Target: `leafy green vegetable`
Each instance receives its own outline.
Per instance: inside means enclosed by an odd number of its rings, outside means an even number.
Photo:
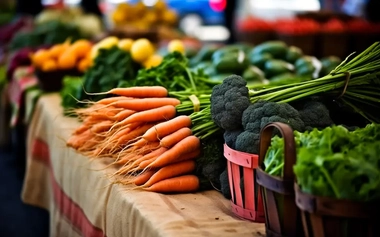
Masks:
[[[374,200],[380,197],[380,124],[370,124],[365,127],[351,132],[342,126],[334,126],[326,128],[320,131],[316,129],[303,133],[295,132],[295,137],[297,149],[297,161],[294,167],[297,182],[303,191],[315,195],[332,197],[340,199],[346,199],[364,201]],[[282,176],[284,163],[284,143],[283,139],[276,136],[272,138],[271,145],[267,152],[264,162],[266,172],[275,176]]]
[[[63,86],[60,92],[61,100],[61,105],[66,109],[74,108],[78,106],[77,104],[77,100],[74,98],[79,98],[80,95],[82,90],[82,84],[83,82],[81,77],[74,77],[66,76],[63,80]],[[65,109],[65,115],[70,116],[71,114],[67,111]]]

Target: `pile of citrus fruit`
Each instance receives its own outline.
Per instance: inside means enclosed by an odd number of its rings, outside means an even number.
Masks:
[[[92,61],[90,53],[92,48],[92,43],[87,40],[82,39],[71,43],[69,41],[63,42],[65,43],[55,45],[47,49],[41,49],[37,51],[31,55],[31,60],[34,67],[44,72],[50,72],[60,70],[70,70],[75,69],[81,72],[86,71],[91,65]]]

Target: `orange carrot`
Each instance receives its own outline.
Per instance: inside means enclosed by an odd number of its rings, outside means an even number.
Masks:
[[[200,144],[201,146],[200,140],[199,138],[193,135],[192,135],[183,139],[179,142],[176,144],[166,152],[161,155],[153,162],[146,167],[157,167],[155,168],[163,167],[170,164],[178,162],[181,157],[183,155],[193,151],[200,150]]]
[[[133,179],[133,183],[138,186],[145,184],[151,177],[155,174],[156,170],[149,170],[145,171],[139,174]]]
[[[97,133],[100,133],[106,131],[111,127],[113,123],[111,121],[107,120],[101,122],[97,124],[96,123],[93,127],[92,125],[91,132],[95,134]]]
[[[149,141],[158,140],[184,127],[187,127],[191,126],[191,120],[189,116],[184,115],[180,115],[169,120],[159,123],[147,131],[143,136],[143,138]]]
[[[84,132],[89,129],[91,128],[86,124],[81,124],[79,127],[74,130],[73,135],[78,135]]]
[[[182,175],[187,174],[195,170],[196,164],[194,160],[187,160],[180,162],[176,163],[160,168],[155,174],[150,177],[148,181],[147,180],[143,187],[148,187],[162,180]]]
[[[144,187],[143,190],[161,193],[182,193],[193,192],[198,190],[200,186],[200,181],[198,177],[190,174],[190,175],[177,176],[177,177],[162,180],[156,183],[149,187]]]
[[[121,111],[114,116],[111,118],[116,121],[120,121],[135,113],[137,111],[125,109]]]
[[[161,86],[135,86],[137,87],[119,88],[115,88],[110,90],[106,92],[98,93],[86,93],[89,95],[99,95],[112,94],[121,96],[132,97],[140,98],[155,97],[165,97],[169,94],[166,88]]]
[[[155,122],[160,121],[165,119],[169,119],[173,118],[176,114],[176,110],[175,106],[170,105],[166,105],[161,107],[135,113],[130,116],[122,121],[114,125],[120,125],[124,124],[124,125],[133,123],[138,122]]]
[[[160,145],[164,147],[170,148],[183,139],[188,136],[192,135],[192,131],[191,129],[187,127],[184,127],[168,135],[163,137],[160,141]]]
[[[110,104],[111,105],[120,108],[138,111],[143,111],[160,107],[167,105],[170,105],[175,106],[179,104],[180,104],[180,100],[173,98],[164,97],[162,98],[145,98],[126,100],[122,100],[116,101]]]
[[[107,105],[112,103],[115,102],[122,100],[128,100],[133,99],[132,97],[118,96],[114,97],[111,97],[102,99],[96,102],[96,104],[98,104]]]
[[[171,164],[193,159],[198,158],[201,153],[201,149],[196,149],[196,150],[188,152],[184,154],[183,154],[179,157],[174,162],[167,164],[169,165]],[[166,166],[158,165],[154,164],[155,160],[159,159],[157,158],[159,157],[155,157],[148,160],[142,161],[139,165],[139,169],[154,168],[161,168]]]

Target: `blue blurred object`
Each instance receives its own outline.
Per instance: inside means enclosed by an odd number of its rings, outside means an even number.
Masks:
[[[227,0],[166,0],[169,7],[177,11],[180,16],[180,18],[184,18],[189,15],[198,15],[202,20],[203,25],[224,25],[224,12]]]

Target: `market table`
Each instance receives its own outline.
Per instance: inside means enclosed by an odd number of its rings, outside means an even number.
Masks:
[[[96,236],[123,237],[130,236],[143,237],[147,236],[178,237],[194,236],[243,237],[265,236],[265,225],[239,219],[234,216],[230,208],[230,202],[217,191],[208,191],[188,194],[166,195],[136,190],[132,190],[130,186],[111,184],[105,174],[112,172],[114,168],[105,168],[110,159],[104,159],[91,161],[87,158],[66,147],[65,142],[73,130],[79,124],[74,118],[63,117],[59,94],[48,94],[40,97],[36,105],[29,127],[27,142],[27,165],[26,176],[23,187],[22,198],[25,203],[45,208],[50,211],[50,236]]]

